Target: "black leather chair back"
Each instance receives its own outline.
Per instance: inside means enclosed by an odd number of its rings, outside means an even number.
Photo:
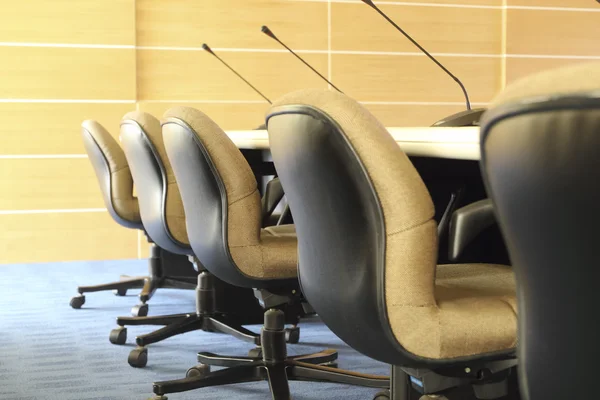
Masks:
[[[520,384],[524,397],[531,400],[576,399],[593,397],[596,391],[597,361],[600,357],[599,288],[600,276],[598,244],[600,225],[600,92],[576,92],[569,94],[539,96],[509,101],[490,110],[483,118],[481,135],[482,169],[510,254],[517,278],[519,314],[519,358]],[[546,87],[549,92],[567,77],[548,76],[543,80],[554,83]],[[579,85],[589,85],[590,74],[579,77]],[[526,92],[535,85],[535,81],[519,88]],[[600,89],[600,74],[596,73],[596,84]]]
[[[187,242],[187,233],[181,234],[177,238],[173,231],[174,225],[186,224],[177,218],[169,220],[169,202],[169,190],[173,190],[173,185],[169,185],[167,170],[164,159],[153,140],[162,140],[160,123],[157,119],[146,113],[137,112],[126,115],[121,124],[121,141],[130,166],[133,178],[135,182],[140,206],[140,211],[146,232],[153,242],[162,248],[177,254],[192,254],[191,248]],[[170,197],[172,202],[177,202],[179,194]],[[181,214],[183,210],[181,205]]]
[[[258,237],[261,226],[261,206],[256,187],[256,181],[250,167],[239,150],[221,129],[208,116],[197,110],[186,107],[176,107],[164,113],[162,127],[166,151],[181,187],[181,194],[186,211],[190,243],[197,257],[209,271],[221,280],[240,287],[259,288],[289,287],[297,285],[297,278],[265,279],[246,273],[241,269],[231,252],[242,249],[258,252],[259,257],[253,260],[258,261],[262,257],[267,258],[269,253],[263,253],[254,237]],[[237,261],[245,257],[238,252]],[[233,236],[235,241],[233,247],[231,241]]]

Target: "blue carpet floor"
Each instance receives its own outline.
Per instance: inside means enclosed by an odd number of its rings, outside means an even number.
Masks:
[[[149,332],[152,327],[128,327],[128,344],[120,346],[109,344],[108,337],[117,316],[128,316],[130,308],[137,303],[136,292],[124,297],[116,297],[110,291],[86,294],[86,303],[81,310],[70,309],[69,300],[76,292],[77,285],[93,285],[117,280],[120,274],[143,275],[147,272],[146,261],[126,261],[61,263],[0,266],[0,400],[143,400],[152,396],[152,381],[183,378],[188,368],[195,365],[197,351],[208,351],[222,354],[245,355],[253,346],[226,335],[201,332],[192,332],[149,346],[148,366],[143,369],[131,368],[127,362],[127,356],[134,347],[135,335]],[[346,346],[321,323],[315,320],[302,321],[300,344],[287,346],[290,354],[310,353],[326,348],[338,349],[340,368],[375,374],[388,374],[387,366],[363,356]],[[293,399],[322,399],[369,400],[378,390],[330,384],[303,382],[290,382]],[[169,395],[169,400],[214,399],[270,399],[267,382],[258,382],[205,389]],[[158,290],[150,302],[150,315],[192,312],[195,308],[194,291],[172,290]],[[259,332],[259,325],[249,329]]]

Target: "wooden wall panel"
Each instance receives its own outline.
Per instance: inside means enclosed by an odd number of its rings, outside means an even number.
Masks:
[[[131,49],[58,48],[26,47],[0,47],[0,84],[2,98],[23,99],[135,99],[135,50]]]
[[[76,158],[74,159],[0,159],[0,193],[5,193],[0,198],[0,210],[35,210],[89,208],[104,208],[99,185],[91,164],[87,158]]]
[[[243,100],[260,101],[263,99],[211,55],[202,51],[184,51],[140,50],[138,54],[138,100]],[[227,62],[271,100],[291,91],[309,87],[327,88],[327,84],[290,54],[280,53],[260,53],[228,52],[221,55]],[[327,70],[327,55],[311,54],[304,58],[324,74]]]
[[[491,6],[500,7],[503,0],[428,0],[425,2],[416,2],[413,0],[381,0],[376,2],[378,5],[388,3],[396,4],[401,3],[415,4],[416,3],[424,4],[426,6],[432,5],[447,6],[458,6],[464,8],[463,6]]]
[[[600,13],[530,9],[509,9],[507,16],[507,54],[554,55],[600,56],[600,48],[598,41],[600,34]]]
[[[387,126],[427,126],[448,115],[464,109],[461,89],[425,56],[373,55],[368,52],[418,52],[413,46],[367,6],[358,2],[283,0],[55,0],[23,0],[3,9],[0,18],[0,115],[4,116],[0,134],[0,227],[0,263],[146,257],[149,248],[142,234],[118,226],[106,212],[81,212],[87,208],[105,208],[90,163],[86,158],[17,158],[21,155],[60,155],[84,154],[80,133],[82,119],[99,119],[117,138],[119,119],[134,107],[159,117],[174,105],[187,105],[204,111],[225,129],[252,129],[263,123],[268,104],[210,55],[199,49],[203,41],[218,49],[218,54],[273,100],[289,92],[308,87],[327,88],[326,84],[259,30],[264,23],[295,50],[303,50],[302,55],[346,93],[360,101]],[[591,0],[431,0],[420,2],[406,0],[382,0],[377,3],[432,53],[454,53],[438,58],[465,83],[475,107],[488,103],[505,83],[543,69],[600,58],[598,12],[600,4]],[[32,211],[70,208],[69,213],[32,213]],[[508,4],[504,27],[502,6]],[[508,53],[504,64],[502,52]]]
[[[464,102],[464,97],[459,86],[425,56],[343,55],[334,54],[332,62],[333,82],[346,93],[360,101],[453,102]],[[440,61],[446,65],[448,69],[461,78],[469,93],[472,102],[488,102],[500,88],[500,58],[493,58],[438,57]]]
[[[135,0],[54,0],[50,1],[30,0],[19,0],[3,6],[0,15],[0,36],[2,42],[57,43],[71,43],[125,45],[135,45],[135,30],[131,28],[135,23]]]
[[[83,260],[124,259],[137,258],[137,231],[118,226],[106,212],[96,212],[92,213],[60,213],[0,215],[0,264]]]
[[[277,43],[260,32],[261,25],[267,25],[289,46],[296,49],[327,49],[327,4],[323,2],[307,2],[268,0],[168,0],[137,0],[137,11],[138,46],[169,46],[198,47],[206,41],[211,47],[250,48],[282,48]]]
[[[594,0],[567,0],[569,1],[561,0],[507,0],[508,6],[542,7],[570,8],[574,8],[595,9],[600,10],[600,4]]]
[[[34,104],[22,103],[0,103],[0,113],[3,117],[0,127],[0,137],[2,137],[2,154],[18,155],[63,154],[84,154],[85,152],[80,134],[80,126],[82,121],[88,119],[96,119],[117,138],[120,120],[124,114],[135,109],[136,104],[121,104],[77,103],[65,104],[43,103]]]
[[[500,8],[473,8],[465,12],[465,8],[451,7],[433,7],[386,5],[382,2],[381,9],[420,44],[430,52],[484,54],[499,54],[501,50],[501,25],[502,17]],[[415,46],[377,13],[362,3],[332,3],[332,50],[339,50],[414,52],[420,52]],[[361,28],[357,30],[356,21],[360,21]]]
[[[265,119],[265,114],[269,107],[269,103],[235,103],[231,104],[223,103],[196,103],[192,102],[184,103],[165,103],[139,102],[139,109],[149,113],[161,119],[164,113],[169,109],[176,106],[183,106],[195,108],[203,112],[216,122],[223,130],[241,130],[252,129],[257,127],[264,123]]]

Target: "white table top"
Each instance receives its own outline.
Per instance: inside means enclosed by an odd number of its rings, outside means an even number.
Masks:
[[[479,127],[389,127],[388,130],[400,146],[408,155],[429,157],[472,160],[480,160],[479,137]],[[267,130],[250,130],[248,131],[227,131],[228,135],[240,149],[269,149],[269,142]]]

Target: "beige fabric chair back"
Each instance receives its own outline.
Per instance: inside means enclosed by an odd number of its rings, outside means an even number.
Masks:
[[[293,105],[303,104],[324,111],[338,124],[363,165],[372,183],[383,212],[386,240],[385,257],[386,271],[386,285],[394,289],[387,291],[387,304],[421,307],[434,303],[434,282],[437,258],[437,236],[433,202],[426,187],[418,173],[406,155],[400,148],[383,125],[367,110],[357,102],[350,98],[333,91],[307,89],[284,96],[275,102],[272,109],[288,104]],[[271,123],[278,124],[274,119]]]
[[[119,224],[130,228],[143,229],[141,222],[138,200],[133,194],[133,180],[127,160],[123,151],[117,142],[107,130],[99,122],[92,120],[87,120],[82,123],[81,134],[87,154],[92,164],[99,183],[105,205],[113,218]]]
[[[516,335],[516,320],[514,312],[514,281],[511,270],[505,266],[477,265],[437,266],[438,244],[433,202],[423,181],[411,162],[382,124],[358,102],[340,93],[323,90],[302,90],[285,96],[275,102],[266,116],[271,152],[295,222],[298,237],[300,282],[307,299],[330,328],[348,344],[373,358],[397,365],[415,365],[430,360],[446,360],[489,353],[514,351]]]

